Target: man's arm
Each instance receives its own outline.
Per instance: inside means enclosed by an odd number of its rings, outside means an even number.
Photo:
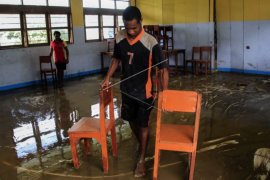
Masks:
[[[51,48],[50,47],[50,52],[49,56],[51,57],[53,53],[53,49]]]
[[[160,68],[160,73],[161,87],[161,91],[168,89],[168,84],[169,78],[168,69],[166,68],[162,68],[161,70]]]
[[[67,46],[65,47],[64,48],[66,52],[66,63],[69,63],[69,51]]]
[[[109,83],[110,79],[116,70],[120,62],[120,60],[115,58],[112,58],[112,61],[110,67],[106,76],[101,85],[102,87],[103,88],[109,85]]]

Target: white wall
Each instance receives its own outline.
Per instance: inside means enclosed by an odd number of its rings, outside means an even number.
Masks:
[[[188,24],[177,24],[173,25],[174,29],[174,48],[177,49],[186,49],[186,59],[191,59],[192,53],[192,47],[197,46],[212,46],[212,67],[213,69],[214,59],[214,47],[213,49],[214,41],[214,24],[212,23],[190,23]],[[170,65],[175,65],[174,60],[171,56],[170,61]],[[182,65],[183,61],[181,56],[181,60],[177,63],[181,65]]]
[[[228,22],[218,23],[217,27],[218,48],[217,57],[218,63],[218,69],[221,71],[225,71],[240,72],[258,74],[270,74],[270,45],[269,47],[270,38],[269,34],[270,30],[270,21],[239,21],[237,22]]]
[[[39,60],[39,56],[49,55],[50,46],[24,48],[0,50],[0,90],[11,89],[39,83],[40,79]],[[100,51],[106,51],[107,47],[106,42],[101,42],[85,43],[84,32],[84,27],[76,28],[72,29],[74,30],[74,44],[69,44],[68,46],[70,54],[70,61],[65,72],[65,76],[77,76],[83,74],[89,74],[92,72],[96,72],[100,70]],[[193,46],[204,46],[208,45],[213,46],[213,23],[196,23],[192,24],[174,24],[174,48],[182,48],[186,49],[186,59],[191,59],[191,50]],[[108,67],[111,59],[105,58],[105,67]],[[174,65],[174,61],[173,57],[170,57],[170,65]],[[181,57],[178,64],[182,65],[183,61],[183,57]]]
[[[39,68],[39,56],[49,55],[50,50],[50,46],[44,46],[40,47],[21,48],[13,49],[0,50],[0,90],[10,89],[14,88],[33,84],[38,83],[40,79]],[[92,71],[100,70],[100,52],[106,50],[107,48],[106,42],[101,42],[85,43],[84,32],[84,28],[82,27],[72,29],[74,30],[74,44],[69,44],[68,46],[70,54],[70,61],[65,72],[67,77],[68,75],[75,76],[84,73],[86,74]],[[109,66],[109,59],[106,59],[105,65]]]

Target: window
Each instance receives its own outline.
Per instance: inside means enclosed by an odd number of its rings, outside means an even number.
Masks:
[[[46,0],[23,0],[23,5],[33,5],[42,6],[46,6]]]
[[[0,0],[0,4],[13,5],[21,5],[21,0]]]
[[[101,0],[101,8],[111,9],[115,9],[115,1],[113,0]]]
[[[4,5],[24,5],[28,6],[29,5],[34,6],[32,5],[37,6],[56,6],[69,7],[69,0],[0,0],[0,6],[1,4]]]
[[[73,43],[72,35],[71,11],[69,7],[69,0],[11,0],[0,0],[0,49],[8,48],[13,47],[25,47],[32,46],[49,45],[50,41],[54,40],[53,34],[56,30],[61,32],[61,38],[69,43]],[[14,5],[14,9],[12,6],[12,9],[10,5]],[[56,6],[63,6],[60,8],[54,6]]]
[[[124,9],[129,6],[129,1],[127,1],[121,0],[123,1],[119,0],[117,1],[116,2],[116,8],[119,9]]]
[[[102,18],[102,27],[104,39],[113,38],[114,38],[114,16],[110,15],[103,15]]]
[[[86,41],[93,40],[101,40],[110,38],[114,38],[116,31],[117,31],[124,28],[124,25],[122,19],[122,14],[124,9],[130,5],[130,4],[129,0],[83,0],[84,13],[85,19],[85,25]]]
[[[47,33],[46,26],[46,21],[45,14],[26,14],[26,18],[27,34],[27,39],[29,44],[37,44],[48,43]]]
[[[68,15],[56,14],[52,14],[50,15],[51,25],[51,34],[52,36],[54,32],[55,31],[59,31],[61,34],[61,38],[66,41],[69,41],[69,35],[68,31],[69,33],[68,22]],[[53,39],[53,38],[51,35],[51,39]]]
[[[83,7],[88,8],[99,8],[99,0],[83,0]]]
[[[48,3],[49,6],[56,6],[69,7],[69,1],[67,0],[49,0]]]
[[[124,29],[124,25],[123,21],[122,17],[123,19],[122,14],[121,16],[117,16],[117,27],[121,28],[119,29]]]
[[[22,37],[21,30],[20,15],[18,14],[0,14],[0,47],[3,46],[11,46],[22,45]]]
[[[86,40],[98,40],[100,39],[99,30],[99,18],[98,20],[99,16],[97,15],[86,15],[85,18],[86,34]]]

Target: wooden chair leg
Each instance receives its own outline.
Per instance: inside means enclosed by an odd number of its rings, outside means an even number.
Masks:
[[[108,173],[109,163],[108,158],[108,154],[107,143],[106,141],[101,143],[102,153],[103,167],[104,173]]]
[[[191,153],[190,171],[189,176],[189,180],[193,180],[195,166],[196,152],[197,151]]]
[[[160,156],[160,150],[157,148],[155,148],[154,164],[153,176],[153,180],[157,180],[158,175],[158,171]]]
[[[112,145],[113,156],[117,156],[117,147],[116,136],[116,132],[115,127],[112,127],[111,133],[111,137]]]
[[[40,75],[41,79],[41,83],[43,86],[43,73],[41,71]]]
[[[76,138],[70,137],[69,137],[71,149],[72,157],[74,166],[77,170],[79,167],[79,163],[77,155],[77,150],[76,146],[77,142]]]
[[[47,74],[45,72],[44,74],[45,84],[47,88]]]

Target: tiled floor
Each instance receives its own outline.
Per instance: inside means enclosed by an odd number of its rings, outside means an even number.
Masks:
[[[73,168],[67,134],[68,128],[82,116],[96,116],[98,112],[98,91],[102,76],[96,75],[67,81],[63,89],[55,89],[51,86],[46,89],[39,87],[34,87],[4,92],[0,92],[0,137],[0,180],[27,179],[117,179],[122,180],[133,179],[133,172],[135,161],[136,142],[127,124],[119,119],[117,121],[118,158],[113,158],[110,153],[109,174],[103,174],[102,167],[100,147],[94,139],[92,143],[91,155],[85,155],[79,151],[81,166],[78,170]],[[266,76],[259,76],[224,73],[218,73],[207,76],[182,76],[170,78],[170,89],[187,90],[195,90],[202,93],[203,99],[198,149],[195,171],[195,180],[230,180],[255,179],[260,174],[267,174],[267,169],[263,165],[259,172],[254,170],[254,156],[264,158],[266,166],[270,167],[270,154],[254,154],[258,148],[270,148],[270,143],[269,139],[270,131],[270,78]],[[163,152],[161,156],[161,164],[159,174],[159,178],[163,180],[186,179],[187,158],[186,154],[174,152]],[[151,132],[147,156],[147,175],[144,179],[152,179],[155,126],[156,113],[154,109],[151,115]],[[118,84],[113,88],[115,99],[115,112],[119,117],[119,106],[121,102]],[[188,120],[181,116],[173,115],[168,117],[168,121],[179,121],[184,124]],[[117,83],[118,78],[112,80]]]

